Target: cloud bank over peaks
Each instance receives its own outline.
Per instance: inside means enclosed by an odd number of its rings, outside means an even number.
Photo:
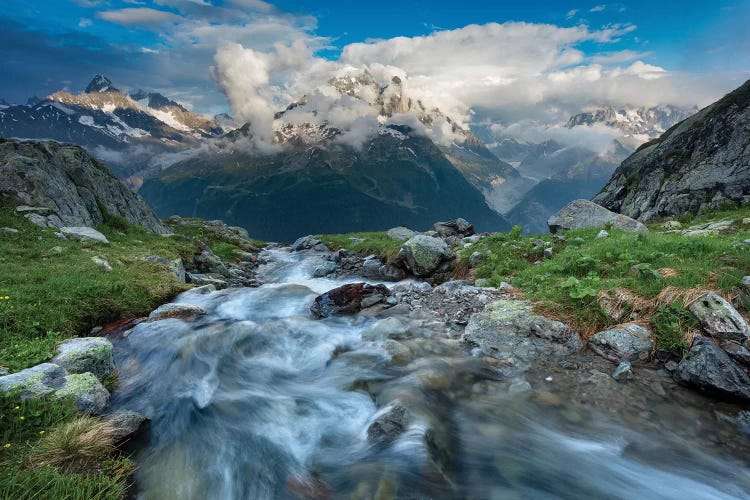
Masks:
[[[637,29],[632,24],[610,25],[596,30],[584,25],[566,28],[548,24],[509,22],[503,24],[491,23],[435,32],[425,36],[403,37],[345,45],[338,60],[327,60],[317,56],[304,38],[287,45],[277,44],[269,51],[259,51],[235,43],[223,46],[215,53],[212,75],[229,100],[235,115],[242,121],[250,121],[257,143],[271,142],[280,118],[284,123],[325,125],[343,131],[338,141],[359,144],[375,124],[410,123],[443,144],[464,139],[458,127],[468,128],[468,122],[483,118],[517,128],[535,121],[550,125],[562,124],[586,107],[597,106],[649,107],[664,104],[683,106],[708,103],[715,93],[706,84],[642,61],[648,55],[631,50],[616,50],[619,41]],[[577,144],[586,141],[577,136],[585,131],[570,132],[560,129],[560,138]],[[606,131],[592,130],[592,143],[604,144]],[[302,97],[304,102],[274,119],[275,113]]]

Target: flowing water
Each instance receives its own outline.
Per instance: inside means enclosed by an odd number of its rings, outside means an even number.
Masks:
[[[313,320],[307,310],[314,297],[344,282],[309,278],[323,257],[313,252],[265,251],[268,262],[260,271],[266,286],[202,294],[187,292],[176,300],[203,306],[209,313],[192,323],[174,319],[139,324],[114,345],[120,372],[120,386],[113,396],[113,407],[136,409],[151,419],[150,440],[136,453],[138,496],[145,499],[426,498],[512,499],[517,498],[680,498],[750,498],[750,473],[741,463],[712,457],[690,442],[628,430],[592,414],[583,423],[567,408],[542,406],[525,392],[508,390],[508,385],[492,380],[492,374],[440,324],[426,314],[395,312],[387,320],[367,315]],[[368,426],[391,408],[397,400],[411,413],[406,430],[391,442],[368,441]],[[416,356],[409,364],[393,364],[378,333],[385,321],[403,326],[403,341]]]

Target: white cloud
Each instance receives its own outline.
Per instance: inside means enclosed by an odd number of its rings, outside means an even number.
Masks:
[[[150,25],[170,23],[175,23],[181,20],[182,17],[171,12],[144,7],[140,8],[127,8],[115,10],[105,11],[97,13],[97,17],[115,23],[125,25]]]
[[[83,28],[90,27],[93,23],[92,19],[87,18],[81,18],[78,23],[78,27]]]
[[[593,13],[602,12],[605,10],[607,6],[604,4],[600,5],[598,5],[590,9],[589,12]]]
[[[569,19],[575,16],[579,11],[579,9],[572,9],[568,11],[566,15],[566,18]]]

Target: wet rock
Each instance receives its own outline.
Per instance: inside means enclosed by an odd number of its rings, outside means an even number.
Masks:
[[[341,315],[354,314],[364,309],[385,301],[390,294],[388,288],[383,285],[371,285],[364,283],[353,283],[344,285],[329,291],[317,297],[309,309],[315,318],[323,318],[335,315]]]
[[[299,238],[292,244],[290,251],[295,252],[303,250],[314,249],[320,249],[321,245],[325,251],[328,248],[323,245],[321,240],[318,239],[311,235],[307,235]]]
[[[412,358],[411,350],[403,344],[394,340],[385,340],[382,345],[384,349],[389,355],[393,364],[399,365],[408,364]]]
[[[69,373],[78,374],[88,372],[92,373],[100,380],[114,373],[116,369],[113,354],[113,344],[104,337],[85,337],[71,339],[63,342],[57,346],[55,355],[50,362],[62,367]]]
[[[319,278],[327,276],[331,274],[337,270],[337,265],[333,262],[328,261],[315,268],[313,272],[313,278]]]
[[[115,443],[120,443],[129,439],[135,435],[149,421],[146,417],[137,412],[129,410],[119,410],[103,417],[112,430],[112,435]]]
[[[393,441],[407,429],[410,419],[408,410],[400,402],[396,402],[385,408],[383,412],[379,415],[367,429],[368,440],[375,443],[388,443]]]
[[[419,233],[405,227],[395,227],[390,229],[386,233],[388,237],[399,240],[404,241],[408,240],[414,236]]]
[[[184,303],[169,303],[161,306],[150,313],[147,320],[151,322],[173,318],[187,320],[192,320],[207,313],[206,310],[196,305]]]
[[[363,340],[370,341],[374,341],[388,339],[405,339],[408,335],[408,325],[400,319],[394,317],[390,317],[378,321],[368,328],[362,331],[362,336]]]
[[[578,333],[562,323],[534,314],[530,302],[511,299],[501,299],[487,305],[482,313],[474,314],[469,321],[462,338],[464,342],[477,347],[483,354],[500,360],[504,366],[501,370],[506,376],[515,375],[526,370],[536,359],[567,356],[582,349],[583,344]]]
[[[438,267],[452,256],[450,249],[446,243],[441,239],[423,235],[417,235],[406,241],[400,251],[398,258],[404,262],[407,269],[411,271],[414,275],[422,277],[428,276],[439,268]]]
[[[747,340],[750,336],[750,327],[743,317],[737,312],[735,308],[719,295],[711,292],[704,295],[693,302],[689,307],[690,311],[696,316],[701,323],[706,333],[716,338],[724,340],[737,340],[742,341]]]
[[[47,397],[63,386],[65,382],[66,371],[61,367],[55,364],[49,363],[43,363],[10,375],[0,376],[0,391],[5,392],[18,392],[22,398],[30,398]]]
[[[210,284],[207,285],[199,286],[191,289],[190,292],[195,294],[204,295],[217,291],[217,289],[214,285]]]
[[[612,378],[617,381],[623,380],[632,379],[633,377],[632,365],[626,361],[622,361],[617,367],[611,374]]]
[[[645,225],[638,221],[624,215],[612,212],[603,207],[588,200],[579,199],[572,202],[548,219],[548,224],[551,233],[555,233],[562,230],[591,227],[603,227],[606,225],[626,231],[647,232],[648,230]]]
[[[672,360],[665,362],[665,369],[670,372],[675,372],[678,368],[678,363]]]
[[[394,266],[390,264],[386,264],[380,266],[378,270],[379,276],[382,280],[389,281],[398,281],[402,280],[406,278],[406,274],[404,270],[398,267]]]
[[[70,398],[78,411],[89,414],[101,414],[107,405],[110,397],[109,393],[93,373],[87,372],[78,374],[70,374],[65,377],[63,386],[55,392],[55,398],[64,399]]]
[[[112,271],[112,267],[108,261],[102,258],[98,257],[93,257],[92,260],[96,265],[103,267],[105,271],[110,272]]]
[[[473,225],[464,219],[460,218],[449,221],[438,222],[433,225],[433,230],[441,237],[449,237],[453,236],[468,237],[475,234],[475,230]]]
[[[83,227],[61,227],[60,232],[67,237],[83,241],[88,241],[103,244],[109,244],[109,242],[103,234],[93,228],[81,226]]]
[[[594,334],[589,340],[588,345],[591,350],[604,358],[613,362],[630,361],[628,362],[645,361],[650,355],[654,346],[653,334],[648,328],[636,323],[628,323]]]
[[[705,337],[696,336],[686,358],[680,362],[674,376],[676,382],[695,387],[712,396],[724,399],[735,399],[750,400],[750,377],[732,361],[728,354],[711,340]]]
[[[228,284],[224,276],[212,274],[188,273],[186,275],[187,282],[192,283],[198,286],[212,285],[217,289],[222,289],[227,288]]]
[[[364,260],[362,264],[361,272],[363,276],[376,279],[380,277],[380,270],[382,263],[379,259],[372,257]]]

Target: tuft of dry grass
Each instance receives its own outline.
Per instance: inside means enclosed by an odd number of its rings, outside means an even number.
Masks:
[[[659,293],[656,298],[656,307],[670,304],[676,302],[682,303],[685,307],[689,307],[694,302],[705,294],[713,292],[728,300],[732,299],[729,295],[718,291],[703,287],[681,288],[672,286],[668,286]]]
[[[676,270],[672,268],[665,267],[663,268],[659,268],[658,271],[660,275],[664,278],[670,278],[677,277],[679,274]]]
[[[66,473],[85,473],[99,469],[98,465],[112,457],[115,451],[114,437],[117,430],[109,424],[98,418],[89,416],[80,416],[73,420],[60,425],[52,430],[38,442],[29,458],[29,466],[34,467],[53,466]]]

